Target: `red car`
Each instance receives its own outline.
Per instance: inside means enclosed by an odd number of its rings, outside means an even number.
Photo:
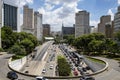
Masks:
[[[77,76],[78,76],[78,72],[76,71],[74,71],[74,75]]]

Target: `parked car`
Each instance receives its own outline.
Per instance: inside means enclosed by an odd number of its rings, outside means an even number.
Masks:
[[[36,77],[36,80],[49,80],[47,78],[43,77]]]
[[[16,72],[12,71],[10,71],[7,73],[7,77],[12,80],[17,79],[18,79],[18,74],[17,76]]]
[[[79,79],[82,80],[94,80],[96,79],[90,76],[83,76]]]

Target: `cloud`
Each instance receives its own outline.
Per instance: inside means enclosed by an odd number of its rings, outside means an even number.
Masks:
[[[33,0],[3,0],[5,3],[14,5],[15,6],[23,7],[23,5],[28,4],[26,3],[33,4]]]
[[[82,1],[80,0],[45,0],[45,4],[43,5],[46,5],[38,9],[39,12],[43,14],[43,23],[47,23],[52,25],[50,26],[54,29],[52,29],[53,31],[57,31],[61,30],[62,22],[64,22],[64,25],[67,26],[73,26],[73,25],[75,22],[75,13],[81,9],[79,9],[77,8],[78,4],[79,1]],[[56,6],[60,5],[62,6],[60,6],[56,8],[55,8]],[[52,10],[54,8],[56,9]]]
[[[118,0],[118,4],[120,4],[120,0]]]
[[[107,13],[108,15],[112,15],[111,16],[112,21],[114,18],[114,12],[113,14],[112,9],[109,9]]]
[[[97,27],[97,26],[99,22],[100,21],[90,20],[90,25],[96,27]]]
[[[45,9],[48,11],[52,10],[55,6],[51,4],[47,3],[45,3]]]

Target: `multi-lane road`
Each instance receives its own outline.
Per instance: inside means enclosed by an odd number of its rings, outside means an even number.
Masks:
[[[55,46],[51,45],[52,43],[53,42],[48,42],[43,45],[37,50],[37,53],[34,59],[30,61],[29,62],[29,67],[25,68],[25,70],[31,70],[31,73],[35,74],[37,72],[42,76],[55,76],[55,68],[57,64],[56,65],[57,61],[56,63],[56,58],[59,52],[56,52],[56,50]],[[116,80],[120,79],[120,71],[119,73],[120,68],[116,66],[119,66],[117,62],[118,61],[112,60],[104,59],[110,64],[108,69],[109,70],[102,73],[95,76],[93,76],[97,79],[95,80]],[[8,60],[11,55],[6,54],[4,55],[0,55],[0,80],[10,80],[6,77],[7,75],[7,73],[11,70],[8,67]],[[35,80],[35,78],[34,77],[26,76],[19,74],[18,73],[19,79],[30,80]],[[77,79],[62,79],[65,80],[79,80],[79,78],[75,78]],[[44,75],[42,72],[42,71],[45,67],[46,71]],[[53,65],[53,68],[51,69],[50,70],[50,65]],[[60,79],[55,79],[58,80]],[[52,80],[51,78],[50,80]],[[111,75],[113,76],[110,76]]]

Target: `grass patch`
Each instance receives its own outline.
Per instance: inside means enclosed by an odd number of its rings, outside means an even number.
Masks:
[[[120,58],[112,58],[118,61],[120,61]]]
[[[94,58],[88,57],[86,58],[94,62],[96,62],[102,64],[106,64],[102,61]]]

